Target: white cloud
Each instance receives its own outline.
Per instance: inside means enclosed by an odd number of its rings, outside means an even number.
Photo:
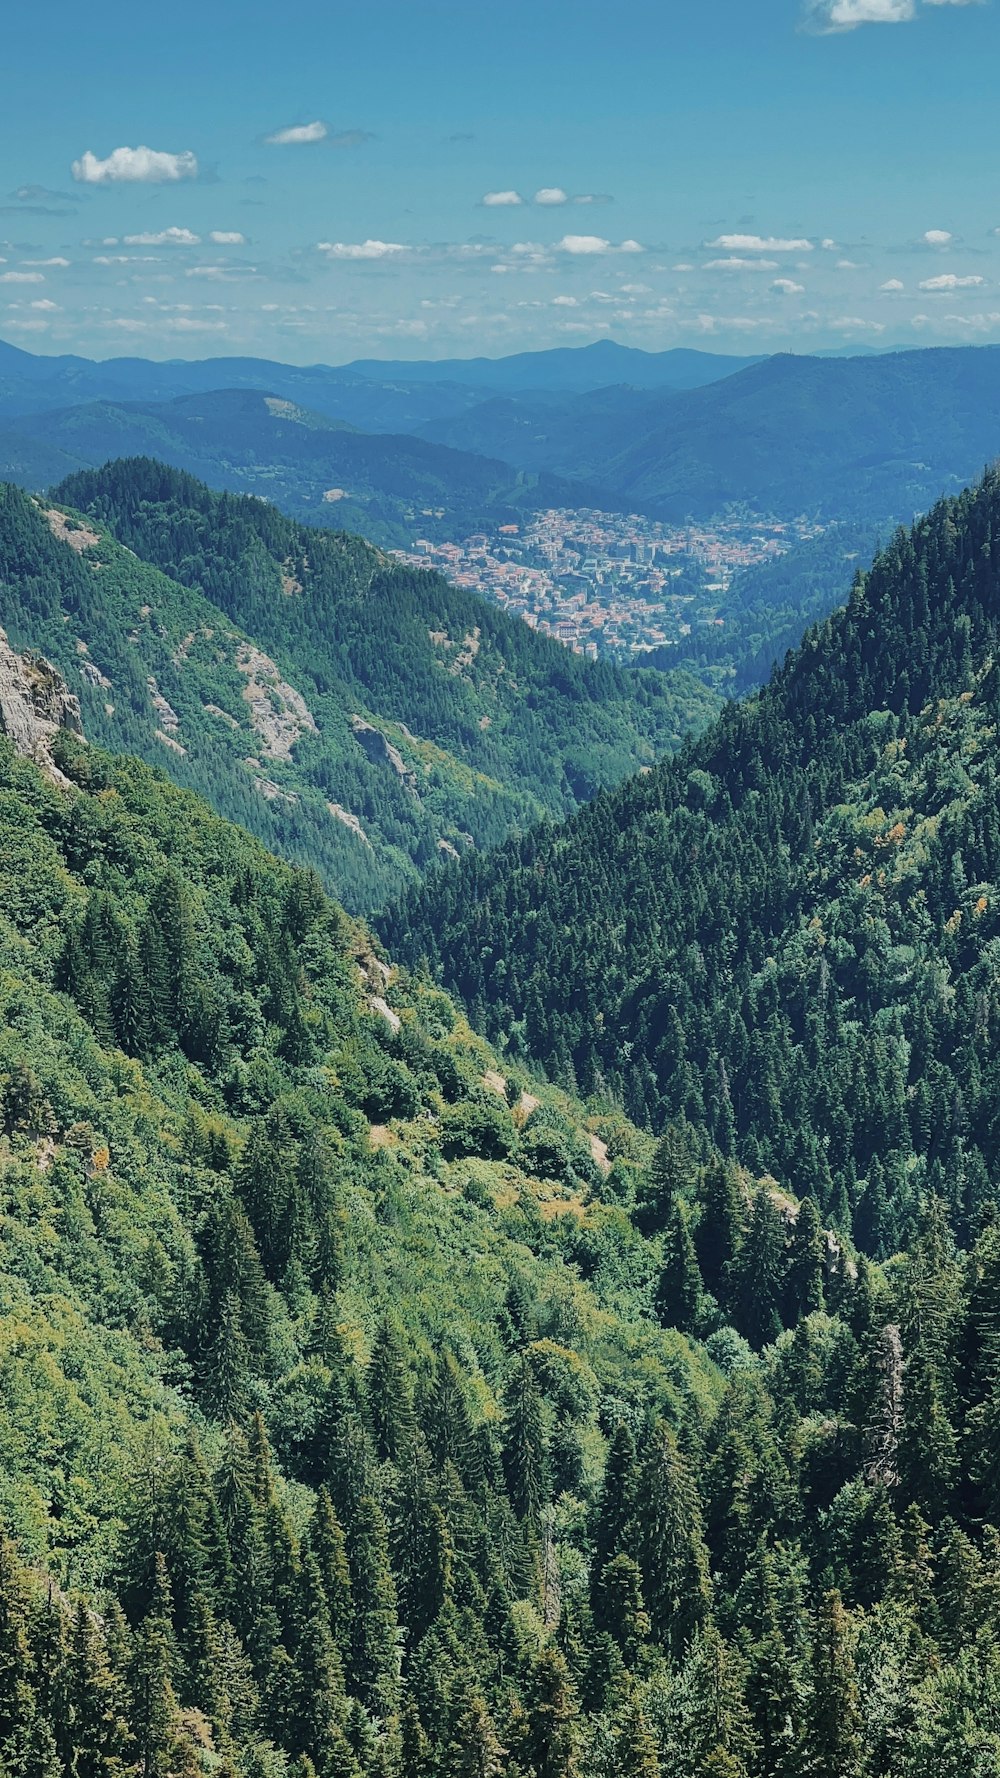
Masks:
[[[777,292],[786,295],[802,294],[804,290],[804,286],[788,278],[780,278],[773,281],[771,288]]]
[[[30,308],[35,311],[44,312],[56,312],[60,311],[60,305],[49,299],[38,299],[30,303]]]
[[[822,239],[820,244],[823,251],[837,251],[837,242],[832,238],[827,237]]]
[[[652,293],[651,287],[643,283],[627,283],[622,285],[622,291],[628,295],[643,295]]]
[[[378,260],[390,257],[408,251],[403,244],[373,239],[369,239],[361,243],[325,242],[318,243],[318,250],[333,259],[346,260]]]
[[[590,235],[567,234],[556,244],[559,250],[576,255],[604,254],[612,251],[611,243],[607,239]]]
[[[673,270],[678,273],[692,273],[695,269],[693,264],[688,262],[679,262],[673,266]]]
[[[762,272],[778,270],[778,260],[754,259],[734,255],[715,259],[705,262],[704,270],[732,271],[748,270]]]
[[[912,21],[916,13],[915,0],[810,0],[805,16],[807,27],[824,34],[847,31],[871,23],[894,24]]]
[[[566,234],[556,245],[557,250],[574,255],[596,255],[614,253],[624,253],[633,254],[645,251],[641,243],[631,239],[627,239],[616,245],[605,238],[591,235]]]
[[[45,281],[42,273],[38,272],[8,271],[0,274],[0,283],[7,284],[37,284]]]
[[[314,143],[326,139],[328,132],[328,126],[320,120],[316,120],[311,123],[283,128],[268,135],[263,139],[269,145],[293,145]]]
[[[866,24],[894,24],[910,22],[917,16],[918,0],[806,0],[805,22],[807,27],[824,34],[848,31]],[[919,0],[920,5],[934,6],[978,4],[981,0]]]
[[[981,275],[972,275],[960,276],[953,273],[946,273],[921,281],[918,287],[924,292],[945,292],[983,286],[986,281]]]
[[[482,205],[486,207],[512,207],[519,206],[524,202],[521,196],[516,190],[499,190],[485,193],[481,200]]]
[[[132,247],[137,246],[162,246],[166,245],[191,246],[200,244],[200,237],[188,229],[173,226],[159,231],[138,233],[124,236],[124,245]]]
[[[558,206],[566,204],[569,200],[568,195],[562,188],[542,188],[535,192],[533,201],[536,205],[547,206]]]
[[[60,256],[53,256],[45,259],[26,259],[21,262],[24,266],[33,267],[42,267],[65,268],[69,267],[71,263],[67,258]]]
[[[878,287],[881,293],[898,293],[904,291],[904,286],[903,282],[897,279],[889,279]]]
[[[224,231],[214,230],[209,233],[209,240],[216,245],[246,245],[246,238],[240,231]]]
[[[197,332],[218,332],[225,331],[225,322],[203,319],[193,316],[183,315],[170,318],[162,322],[163,326],[171,331],[180,333]]]
[[[930,229],[924,232],[922,239],[925,244],[933,246],[943,246],[951,242],[953,238],[951,232],[939,229]]]
[[[869,319],[851,316],[845,316],[832,320],[829,325],[834,330],[842,332],[868,332],[878,334],[884,331],[884,324]]]
[[[93,264],[104,267],[117,266],[134,266],[148,264],[163,264],[162,258],[157,255],[133,255],[119,254],[117,255],[96,255]]]
[[[567,295],[558,295],[552,299],[552,306],[561,307],[574,307],[578,306],[578,298]]]
[[[763,253],[809,252],[813,250],[812,242],[804,238],[763,237],[755,234],[724,234],[705,244],[707,248],[736,253],[758,252]]]
[[[837,261],[835,269],[842,270],[853,270],[860,269],[858,263],[845,258]]]
[[[198,163],[194,153],[188,150],[177,153],[154,150],[146,146],[130,147],[115,148],[107,158],[102,160],[88,150],[71,166],[75,181],[90,184],[104,184],[121,182],[168,183],[198,177]]]

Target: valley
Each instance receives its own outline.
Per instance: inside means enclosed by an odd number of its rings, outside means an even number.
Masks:
[[[795,546],[822,535],[822,526],[802,518],[784,521],[737,514],[699,525],[669,526],[635,514],[621,515],[586,508],[549,509],[522,523],[510,522],[455,543],[417,538],[412,549],[392,552],[408,566],[436,568],[454,585],[475,592],[536,630],[593,659],[605,654],[625,660],[675,645],[710,626],[723,631],[727,620],[718,613],[739,573],[777,560]]]

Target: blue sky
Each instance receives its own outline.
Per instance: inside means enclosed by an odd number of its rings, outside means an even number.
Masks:
[[[169,11],[110,0],[84,14],[63,0],[18,9],[5,25],[0,152],[0,336],[34,351],[186,358],[243,352],[302,362],[498,353],[610,337],[654,350],[681,344],[740,352],[1000,340],[1000,195],[995,90],[1000,58],[1000,0],[906,0],[484,0],[287,0],[284,5],[177,0]]]

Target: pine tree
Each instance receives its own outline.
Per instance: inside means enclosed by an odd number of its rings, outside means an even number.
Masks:
[[[443,1778],[497,1778],[506,1768],[505,1751],[501,1745],[485,1701],[479,1694],[472,1696],[458,1719],[454,1735],[444,1755]]]
[[[308,1754],[321,1773],[326,1770],[335,1752],[337,1734],[347,1710],[343,1668],[329,1626],[329,1615],[317,1562],[308,1550],[301,1562],[293,1632],[294,1660],[294,1695],[291,1716],[296,1740],[290,1751]]]
[[[416,1704],[408,1691],[403,1698],[400,1711],[400,1778],[425,1778],[430,1768],[430,1744],[424,1731]]]
[[[697,1194],[698,1218],[694,1233],[695,1249],[705,1288],[725,1304],[729,1272],[740,1244],[743,1218],[738,1174],[731,1163],[716,1159],[703,1170]]]
[[[637,1472],[635,1444],[630,1428],[622,1419],[615,1427],[607,1453],[602,1490],[594,1522],[592,1576],[599,1577],[605,1563],[613,1556],[626,1552],[637,1506]]]
[[[133,1723],[144,1778],[176,1778],[176,1773],[189,1771],[192,1762],[190,1745],[181,1739],[179,1713],[174,1685],[178,1662],[173,1632],[170,1587],[164,1558],[159,1553],[156,1558],[153,1592],[150,1607],[137,1633],[132,1675]]]
[[[675,1656],[681,1655],[709,1612],[710,1594],[708,1557],[703,1534],[700,1509],[694,1484],[673,1431],[662,1422],[649,1437],[640,1468],[637,1493],[642,1505],[636,1523],[636,1549],[643,1580],[643,1590],[653,1638]]]
[[[250,1357],[248,1345],[243,1332],[243,1320],[239,1299],[234,1291],[228,1291],[223,1299],[216,1332],[205,1363],[205,1402],[207,1411],[215,1418],[223,1421],[241,1419],[246,1413],[249,1399]]]
[[[818,1206],[812,1197],[807,1196],[801,1201],[792,1233],[787,1256],[784,1292],[784,1312],[786,1323],[793,1326],[802,1318],[824,1307],[823,1281],[825,1266],[825,1241]]]
[[[381,1462],[389,1461],[399,1464],[406,1456],[415,1438],[416,1426],[409,1375],[399,1327],[387,1316],[383,1316],[375,1335],[367,1377],[367,1395],[377,1458]]]
[[[513,1373],[507,1390],[505,1405],[504,1465],[511,1504],[518,1519],[535,1521],[547,1492],[545,1451],[541,1401],[533,1370],[526,1356],[522,1356]]]
[[[396,1592],[390,1569],[387,1531],[381,1510],[373,1498],[365,1495],[358,1504],[348,1544],[354,1610],[349,1674],[350,1690],[376,1718],[393,1714],[398,1684],[397,1621]]]
[[[853,1658],[851,1651],[849,1622],[838,1591],[830,1588],[820,1596],[815,1615],[812,1643],[812,1699],[809,1714],[808,1744],[815,1778],[852,1778],[859,1769],[861,1752],[859,1698]]]
[[[703,1286],[693,1241],[687,1223],[687,1214],[682,1204],[675,1200],[668,1210],[664,1240],[662,1267],[655,1297],[656,1313],[662,1325],[690,1334],[695,1330],[703,1293]]]
[[[782,1330],[779,1309],[784,1258],[784,1236],[781,1222],[770,1192],[766,1187],[761,1187],[754,1197],[748,1226],[737,1257],[732,1264],[729,1295],[734,1323],[756,1351],[772,1342]]]
[[[539,1654],[532,1667],[526,1688],[525,1704],[526,1713],[517,1754],[535,1778],[578,1778],[578,1707],[565,1660],[558,1649],[546,1648]]]
[[[80,1599],[74,1610],[66,1657],[66,1717],[61,1755],[65,1766],[75,1778],[120,1778],[129,1755],[129,1740],[125,1717],[126,1703],[120,1681],[111,1668],[103,1635],[85,1601]]]
[[[326,1607],[328,1626],[335,1646],[343,1659],[347,1659],[351,1647],[352,1617],[353,1610],[350,1573],[344,1533],[333,1507],[328,1490],[324,1487],[319,1490],[308,1536],[308,1546],[317,1566]]]
[[[680,1200],[689,1201],[693,1195],[698,1173],[693,1130],[682,1121],[668,1124],[656,1147],[647,1174],[638,1187],[635,1214],[636,1225],[646,1234],[653,1234],[667,1227],[673,1210]]]
[[[648,1722],[637,1696],[633,1695],[627,1707],[615,1741],[614,1766],[615,1778],[659,1778],[660,1766],[657,1747]]]

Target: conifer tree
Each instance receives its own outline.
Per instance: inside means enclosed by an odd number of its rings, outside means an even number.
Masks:
[[[663,1422],[650,1435],[640,1467],[638,1488],[641,1510],[637,1516],[635,1539],[652,1636],[674,1656],[680,1656],[708,1615],[710,1599],[709,1567],[697,1494],[674,1432]]]
[[[697,1194],[698,1216],[694,1232],[695,1250],[705,1287],[721,1302],[726,1302],[729,1273],[741,1240],[743,1219],[738,1174],[731,1163],[715,1159],[702,1171]]]
[[[325,1603],[328,1625],[333,1641],[343,1660],[348,1658],[351,1646],[352,1618],[353,1611],[350,1572],[344,1533],[333,1507],[328,1490],[324,1486],[319,1490],[308,1536],[308,1547],[316,1563]]]
[[[674,1200],[667,1213],[662,1266],[655,1298],[656,1313],[662,1325],[690,1334],[696,1326],[703,1290],[694,1243],[687,1224],[687,1213],[680,1201]]]
[[[812,1770],[818,1778],[853,1778],[859,1769],[861,1752],[859,1699],[853,1656],[851,1651],[849,1622],[837,1589],[828,1589],[820,1596],[815,1615],[812,1643],[812,1695],[809,1713],[808,1743]]]
[[[349,1667],[349,1689],[375,1717],[390,1716],[395,1708],[399,1674],[396,1591],[390,1570],[387,1530],[378,1503],[369,1495],[360,1500],[351,1528],[348,1544],[353,1605],[352,1643]]]
[[[445,1752],[443,1764],[443,1778],[497,1778],[506,1768],[505,1751],[501,1745],[485,1701],[479,1694],[471,1697],[458,1719],[453,1737]]]
[[[515,1368],[508,1386],[505,1405],[504,1465],[511,1504],[518,1519],[535,1521],[546,1494],[546,1458],[541,1400],[533,1370],[526,1357],[522,1356]]]
[[[578,1706],[564,1657],[557,1648],[548,1647],[539,1654],[532,1667],[526,1688],[525,1714],[518,1755],[535,1778],[578,1778]]]
[[[779,1309],[784,1258],[784,1237],[781,1222],[769,1190],[761,1186],[754,1196],[748,1225],[737,1257],[732,1264],[729,1293],[734,1323],[756,1351],[777,1338],[782,1328]]]

